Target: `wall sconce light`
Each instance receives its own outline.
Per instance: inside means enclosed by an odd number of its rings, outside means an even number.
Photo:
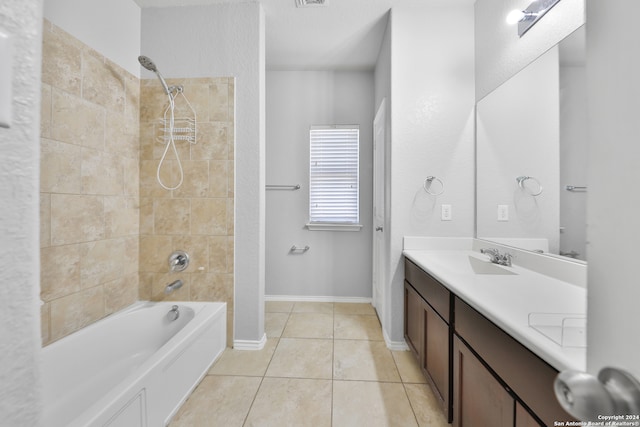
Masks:
[[[518,23],[518,35],[521,37],[554,6],[561,0],[535,0],[524,10],[513,10],[507,15],[506,22],[511,25]]]

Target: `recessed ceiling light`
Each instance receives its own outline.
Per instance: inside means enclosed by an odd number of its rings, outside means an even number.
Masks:
[[[328,0],[296,0],[296,6],[299,7],[307,7],[322,6],[326,6],[326,4]]]

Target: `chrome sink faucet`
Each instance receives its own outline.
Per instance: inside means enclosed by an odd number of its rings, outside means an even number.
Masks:
[[[500,253],[498,249],[492,248],[485,249],[481,249],[480,252],[489,256],[491,262],[499,265],[508,266],[512,266],[512,255],[506,252],[503,254]]]

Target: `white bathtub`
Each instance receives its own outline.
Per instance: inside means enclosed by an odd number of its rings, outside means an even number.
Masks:
[[[165,302],[159,303],[139,302],[43,348],[42,353],[45,404],[44,425],[54,427],[107,426],[138,427],[158,427],[166,425],[226,346],[226,303]],[[180,316],[173,322],[166,315],[174,304],[179,306]]]

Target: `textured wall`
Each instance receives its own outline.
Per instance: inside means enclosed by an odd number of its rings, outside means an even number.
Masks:
[[[402,245],[404,236],[427,236],[468,237],[473,235],[474,207],[474,158],[473,154],[474,132],[474,95],[473,9],[471,5],[453,6],[417,5],[393,8],[391,16],[391,117],[392,123],[390,179],[390,226],[384,231],[390,233],[389,267],[390,281],[386,302],[391,323],[386,331],[392,341],[403,342],[403,287]],[[422,186],[428,175],[434,175],[444,180],[445,190],[443,195],[436,197],[426,194]],[[452,221],[440,221],[441,204],[450,204],[452,208]]]
[[[584,0],[562,0],[521,38],[517,34],[516,26],[506,24],[506,15],[514,9],[524,10],[532,0],[476,0],[475,7],[476,100],[480,99],[514,75],[532,61],[586,22],[585,21]]]
[[[40,216],[41,266],[42,330],[43,344],[54,341],[136,301],[138,294],[139,152],[139,80],[117,65],[45,19],[43,35],[43,65],[42,82]]]
[[[166,77],[195,78],[217,76],[232,76],[236,77],[235,188],[236,203],[235,228],[235,318],[234,333],[237,340],[261,343],[264,337],[265,217],[265,93],[265,46],[264,42],[265,32],[264,13],[259,3],[226,3],[207,6],[192,6],[142,9],[142,52],[152,58]]]
[[[234,78],[221,78],[175,79],[168,80],[169,85],[183,85],[186,98],[197,114],[197,144],[177,140],[176,145],[184,174],[183,184],[175,190],[164,190],[156,180],[157,168],[165,148],[161,122],[168,100],[157,79],[143,80],[141,86],[141,108],[140,229],[140,300],[225,301],[228,305],[228,328],[232,331],[233,310],[234,224]],[[164,186],[175,187],[179,181],[179,171],[174,152],[170,149],[160,171]],[[190,257],[190,266],[184,272],[170,272],[166,258],[175,250],[185,250]],[[175,102],[176,127],[182,126],[179,118],[190,117],[191,112],[184,98],[179,95]],[[165,286],[177,279],[183,280],[184,286],[170,295],[164,295]],[[228,339],[233,339],[229,332]]]
[[[38,363],[40,346],[38,302],[39,276],[38,223],[38,187],[39,131],[42,5],[42,1],[3,0],[0,4],[0,31],[13,36],[15,51],[13,58],[12,102],[13,118],[10,129],[0,128],[0,201],[2,208],[0,219],[0,256],[6,262],[0,291],[0,396],[0,424],[8,426],[41,426],[40,415],[42,411],[41,380]]]
[[[267,76],[267,184],[302,184],[299,191],[267,191],[266,295],[313,297],[371,297],[372,193],[372,170],[373,74],[369,72],[293,71],[268,71]],[[356,232],[310,231],[304,227],[309,220],[309,126],[326,124],[355,124],[360,126],[360,221],[364,228]],[[311,249],[303,254],[290,254],[289,249],[294,244],[303,247],[308,244]]]

